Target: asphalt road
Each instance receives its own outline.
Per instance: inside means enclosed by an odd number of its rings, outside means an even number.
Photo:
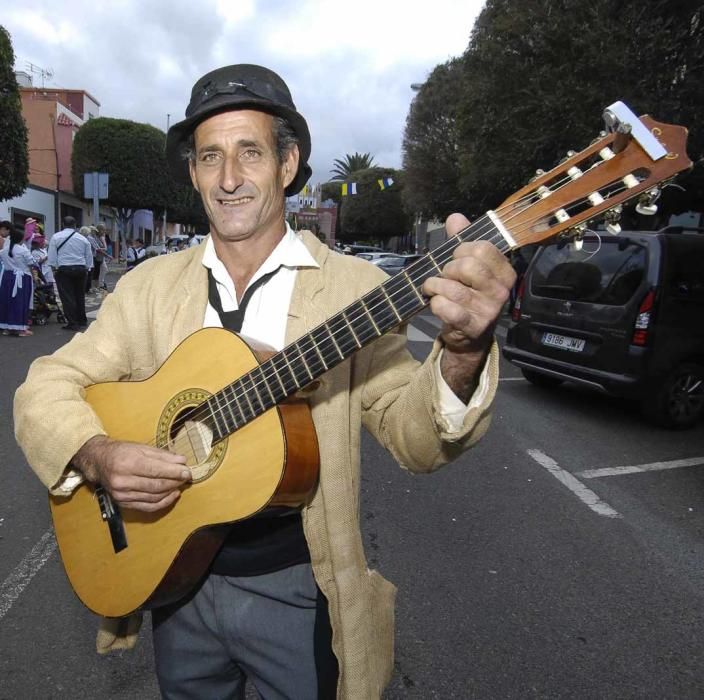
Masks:
[[[516,369],[504,363],[490,434],[472,451],[434,475],[413,476],[400,469],[374,441],[365,438],[362,521],[369,563],[398,585],[396,671],[386,698],[704,698],[701,627],[703,618],[704,434],[700,428],[682,433],[657,430],[643,423],[631,405],[574,388],[545,392],[523,381]],[[102,657],[94,652],[95,618],[81,606],[70,589],[53,545],[45,492],[27,466],[11,434],[11,401],[30,361],[67,341],[55,322],[29,338],[0,338],[2,372],[0,454],[5,486],[0,491],[0,698],[157,698],[148,628],[135,651]],[[427,354],[435,326],[424,316],[414,322],[412,350],[420,359]],[[607,475],[606,468],[639,467]]]

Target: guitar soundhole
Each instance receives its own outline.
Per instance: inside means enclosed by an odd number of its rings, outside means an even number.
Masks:
[[[210,416],[204,409],[204,403],[210,395],[202,389],[189,389],[172,398],[161,415],[158,428],[157,443],[173,452],[184,456],[193,473],[193,483],[207,478],[222,462],[227,446],[227,438],[214,445],[214,434]]]

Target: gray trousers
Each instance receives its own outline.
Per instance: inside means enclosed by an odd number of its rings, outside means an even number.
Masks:
[[[219,700],[244,698],[246,679],[250,680],[264,700],[309,700],[335,698],[338,666],[331,647],[331,633],[326,600],[315,583],[310,564],[301,564],[267,575],[244,577],[209,575],[197,591],[187,599],[152,612],[153,636],[157,675],[162,696],[171,700]]]

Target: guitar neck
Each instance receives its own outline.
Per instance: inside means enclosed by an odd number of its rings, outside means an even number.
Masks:
[[[428,305],[429,299],[422,294],[421,287],[427,278],[439,275],[444,265],[451,260],[454,251],[461,242],[487,239],[505,253],[510,247],[498,227],[494,216],[487,214],[444,243],[342,310],[211,397],[206,401],[215,441],[220,440],[287,398],[389,331],[403,324]]]

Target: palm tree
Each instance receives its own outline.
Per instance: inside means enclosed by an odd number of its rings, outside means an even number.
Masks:
[[[367,169],[373,167],[373,156],[368,153],[362,154],[355,152],[354,156],[347,154],[344,160],[338,159],[334,159],[334,168],[331,172],[333,176],[332,180],[344,181],[350,178],[352,174],[357,171]]]

